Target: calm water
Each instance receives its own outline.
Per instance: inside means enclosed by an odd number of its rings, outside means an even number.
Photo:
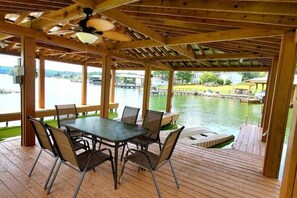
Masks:
[[[220,133],[229,133],[234,135],[238,134],[240,126],[244,123],[247,116],[249,123],[257,124],[260,118],[261,110],[262,105],[249,104],[241,103],[237,100],[212,98],[188,95],[173,95],[173,106],[172,111],[181,113],[178,124],[188,127],[199,126],[206,127],[213,131]],[[80,105],[81,95],[81,83],[73,83],[66,79],[45,78],[45,97],[46,99],[45,104],[46,108],[54,108],[55,104],[75,103]],[[142,106],[142,93],[138,90],[130,89],[116,88],[116,94],[115,99],[120,105],[118,111],[120,115],[125,105],[140,107]],[[19,111],[20,107],[20,97],[19,93],[14,93],[12,94],[0,94],[0,112]],[[100,104],[100,98],[101,86],[89,85],[88,86],[87,104]],[[166,95],[155,95],[150,97],[150,109],[159,110],[165,110],[166,102]],[[12,84],[12,77],[8,75],[0,75],[0,88],[7,88],[19,91],[19,85]]]

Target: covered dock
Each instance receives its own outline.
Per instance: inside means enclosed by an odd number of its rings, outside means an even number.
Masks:
[[[177,145],[175,160],[182,187],[179,191],[168,183],[166,167],[161,175],[161,187],[166,196],[189,197],[194,196],[225,197],[294,197],[297,193],[297,134],[297,105],[294,105],[292,123],[284,172],[282,181],[277,180],[279,173],[290,100],[293,88],[294,74],[296,70],[297,26],[297,0],[235,0],[231,1],[211,0],[159,1],[141,0],[90,0],[27,0],[21,1],[5,0],[0,3],[0,53],[22,57],[18,75],[22,89],[22,106],[21,110],[22,122],[22,139],[1,144],[0,177],[0,186],[4,195],[11,196],[26,195],[36,197],[46,196],[41,186],[44,176],[41,170],[30,179],[25,175],[32,161],[30,156],[36,156],[38,148],[35,144],[35,137],[29,122],[25,119],[27,115],[36,117],[36,106],[41,109],[45,107],[45,59],[82,65],[81,105],[87,105],[87,71],[89,66],[102,68],[102,77],[100,105],[100,117],[108,118],[109,104],[115,102],[115,78],[117,70],[141,70],[145,72],[143,85],[144,89],[143,100],[141,108],[142,114],[149,108],[152,70],[167,70],[169,77],[165,112],[171,112],[174,75],[174,71],[261,71],[268,72],[266,95],[260,127],[263,129],[262,141],[266,143],[264,157],[235,150],[209,150]],[[90,173],[80,193],[82,197],[102,196],[113,197],[151,195],[154,191],[151,181],[147,173],[137,173],[130,168],[127,178],[119,190],[111,190],[111,175],[106,171]],[[67,196],[72,190],[75,177],[67,168],[64,175],[49,197]],[[83,26],[81,20],[100,19],[109,24],[109,32],[102,29],[97,30],[98,26]],[[38,92],[37,101],[35,87],[36,59],[39,63],[38,72]],[[38,166],[48,170],[47,160],[44,156],[44,161]],[[134,186],[143,189],[144,194],[139,195]],[[84,12],[84,8],[92,9],[92,13]],[[79,37],[78,33],[83,33],[85,37]],[[98,183],[105,187],[97,187]]]

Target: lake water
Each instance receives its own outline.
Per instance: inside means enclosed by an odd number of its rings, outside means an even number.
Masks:
[[[248,123],[258,124],[260,118],[262,105],[241,103],[239,100],[214,98],[189,95],[174,95],[172,99],[172,111],[181,113],[178,124],[188,127],[198,126],[202,127],[206,127],[213,131],[220,133],[229,133],[237,136],[239,129],[248,117]],[[71,103],[80,104],[81,98],[81,83],[74,83],[67,79],[45,78],[45,108],[54,108],[54,104],[62,104]],[[116,88],[115,101],[120,104],[118,111],[119,117],[125,105],[137,107],[142,107],[142,100],[143,94],[137,89],[132,89]],[[0,94],[0,112],[20,111],[20,93],[13,93],[11,94]],[[101,86],[88,84],[87,105],[100,104]],[[166,106],[166,95],[152,95],[150,98],[150,109],[157,110],[165,110]],[[0,88],[5,88],[20,91],[19,85],[17,85],[12,83],[12,76],[0,74]],[[36,106],[38,101],[36,96]],[[36,91],[38,90],[36,86]]]

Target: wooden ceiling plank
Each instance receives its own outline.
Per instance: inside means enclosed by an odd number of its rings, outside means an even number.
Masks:
[[[168,40],[167,45],[182,45],[196,43],[204,43],[202,44],[208,43],[224,41],[228,41],[244,39],[251,38],[257,38],[282,35],[283,33],[282,31],[278,30],[256,29],[241,29],[237,30],[229,30],[209,33],[195,34],[187,36],[182,36],[178,37],[168,38],[166,39]],[[155,47],[159,47],[163,45],[159,43],[152,40],[146,40],[144,41],[135,41],[118,43],[113,46],[112,49],[129,49],[134,48]]]
[[[224,1],[224,2],[217,0],[203,0],[187,1],[186,4],[184,0],[177,0],[173,1],[169,0],[155,1],[147,0],[143,0],[134,4],[130,4],[129,6],[157,7],[175,9],[199,10],[212,11],[230,12],[245,13],[264,14],[285,15],[297,16],[297,3],[270,2],[256,2],[250,3],[252,2],[238,1]]]
[[[297,23],[297,16],[289,16],[271,15],[261,13],[261,14],[244,13],[220,12],[214,11],[214,12],[199,10],[200,11],[195,10],[179,9],[171,9],[151,7],[138,7],[126,6],[121,8],[121,10],[127,13],[131,14],[135,13],[135,15],[151,17],[158,17],[164,19],[177,17],[175,18],[182,18],[182,20],[189,21],[195,20],[200,23],[208,24],[208,23],[212,24],[228,26],[244,27],[251,26],[258,27],[261,25],[282,26],[296,27]]]

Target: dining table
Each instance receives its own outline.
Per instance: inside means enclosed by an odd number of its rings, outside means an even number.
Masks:
[[[120,121],[104,118],[97,116],[87,117],[68,120],[61,122],[61,126],[62,125],[68,128],[77,130],[83,132],[84,134],[92,136],[92,138],[99,138],[99,139],[109,143],[108,146],[114,148],[114,161],[115,169],[114,188],[117,189],[118,173],[118,150],[120,146],[124,145],[125,142],[134,138],[141,136],[150,132],[149,129],[136,125],[128,124]]]

